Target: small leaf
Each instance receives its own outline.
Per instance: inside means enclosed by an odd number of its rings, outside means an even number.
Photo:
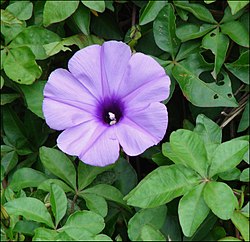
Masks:
[[[145,225],[151,225],[156,229],[160,229],[163,225],[165,218],[166,218],[167,208],[165,205],[159,207],[147,209],[142,209],[137,212],[129,221],[128,226],[128,235],[131,241],[138,241],[142,230]]]
[[[227,1],[229,6],[231,9],[231,11],[233,15],[235,14],[242,9],[247,5],[248,5],[249,2],[247,1],[235,1],[229,0]]]
[[[1,160],[1,164],[5,175],[6,175],[17,165],[18,161],[18,157],[17,152],[13,150],[14,151],[11,151],[3,155]],[[1,156],[2,154],[2,148],[1,150]]]
[[[215,79],[216,79],[225,60],[226,55],[229,45],[229,40],[227,36],[220,32],[218,28],[216,28],[216,29],[205,36],[204,37],[202,41],[202,44],[203,48],[208,49],[210,49],[215,56],[215,60],[213,73],[212,73]]]
[[[40,158],[43,164],[49,171],[68,183],[70,185],[75,189],[76,189],[76,173],[75,168],[70,159],[62,152],[61,151],[43,146],[39,149]]]
[[[204,221],[208,214],[210,210],[206,204],[203,198],[203,189],[205,184],[203,183],[202,183],[184,195],[181,199],[179,203],[178,211],[180,223],[184,234],[186,235],[184,236],[190,237],[194,234],[203,221]]]
[[[203,196],[205,201],[208,206],[213,212],[215,215],[224,220],[227,220],[231,218],[236,207],[238,202],[232,190],[229,186],[224,183],[220,182],[211,181],[207,183],[206,184],[204,190]]]
[[[35,80],[39,78],[42,72],[40,67],[39,67],[35,61],[35,57],[32,51],[27,47],[23,46],[23,47],[14,48],[9,50],[8,54],[4,61],[3,66],[5,72],[8,77],[14,81],[19,83],[28,85],[32,84]]]
[[[60,22],[66,19],[73,14],[76,10],[79,4],[79,1],[46,1],[45,6],[44,4],[43,21],[45,27],[46,27],[51,24],[54,23]]]
[[[153,25],[153,29],[155,41],[159,48],[160,48],[165,51],[170,53],[172,56],[172,58],[174,58],[178,50],[178,48],[180,44],[180,42],[175,33],[175,19],[174,10],[172,4],[167,4],[159,13],[156,18]]]
[[[45,206],[41,201],[35,198],[29,197],[25,197],[23,198],[18,198],[8,202],[4,204],[4,206],[8,214],[13,215],[20,215],[25,217],[26,219],[31,220],[38,222],[44,223],[49,226],[49,227],[54,228],[54,226],[51,218],[50,215]]]
[[[94,0],[90,1],[82,0],[81,1],[84,5],[90,9],[94,10],[98,12],[104,12],[105,8],[105,2],[104,0],[100,0],[96,1]]]
[[[250,210],[250,202],[248,202],[241,210],[241,212],[244,216],[249,217],[250,217],[250,212],[249,214]]]
[[[182,164],[191,168],[198,172],[198,173],[204,177],[206,177],[207,171],[207,156],[205,147],[200,136],[193,132],[188,130],[180,130],[182,129],[172,132],[172,133],[170,137],[170,145],[173,151],[180,160]]]
[[[234,211],[233,216],[231,218],[232,221],[235,226],[240,232],[242,236],[245,241],[249,241],[250,240],[249,227],[249,221],[242,213],[238,211]]]
[[[178,62],[186,58],[191,54],[197,53],[199,51],[200,43],[194,40],[192,40],[181,44],[181,46],[175,59],[176,59],[177,63]]]
[[[20,20],[27,20],[31,18],[33,9],[33,5],[32,2],[28,1],[17,1],[19,2],[15,2],[9,5],[6,9],[7,10],[13,14]]]
[[[238,165],[242,160],[244,155],[246,152],[248,148],[248,141],[240,140],[232,140],[225,142],[218,146],[214,153],[209,171],[209,176],[212,177],[216,174],[232,169]]]
[[[166,5],[166,1],[149,1],[146,6],[141,15],[140,16],[139,23],[140,25],[144,25],[155,20],[156,17],[162,8]]]
[[[249,84],[249,51],[245,51],[240,55],[239,59],[232,63],[226,63],[225,65],[227,69],[243,82],[247,84]]]
[[[26,167],[24,168],[18,169],[13,175],[11,182],[10,181],[9,187],[14,191],[18,191],[25,188],[30,187],[37,187],[41,183],[48,179],[48,177],[43,173],[39,171],[35,170],[31,168]]]
[[[13,93],[7,94],[3,93],[5,94],[1,94],[1,105],[4,105],[12,102],[21,96],[19,95],[21,94]]]
[[[4,81],[5,82],[3,77],[1,75],[0,77],[0,89],[2,89],[4,85]],[[2,59],[2,61],[3,61],[3,60]],[[1,65],[2,65],[2,64],[1,63]],[[1,69],[2,69],[2,68],[1,67]]]
[[[242,46],[250,48],[249,47],[249,34],[247,30],[243,24],[241,22],[237,21],[230,21],[232,22],[227,22],[220,25],[221,29],[221,32],[228,35],[234,42]]]
[[[66,212],[67,208],[67,198],[63,190],[60,186],[57,185],[52,183],[51,185],[50,200],[52,211],[55,218],[55,224],[57,228],[57,226],[62,218],[63,218]]]
[[[127,200],[128,205],[131,205],[143,208],[149,208],[156,207],[171,201],[171,200],[182,195],[188,191],[194,186],[200,182],[200,179],[195,172],[183,166],[179,165],[171,165],[169,166],[162,166],[156,169],[145,177],[124,199]]]
[[[249,182],[250,180],[250,174],[249,176],[250,172],[250,168],[247,168],[243,170],[240,176],[240,181],[245,182]]]

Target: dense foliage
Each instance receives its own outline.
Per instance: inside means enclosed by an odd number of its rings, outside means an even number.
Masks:
[[[249,76],[249,16],[248,1],[191,0],[187,1],[128,1],[124,0],[74,1],[17,1],[1,0],[1,103],[2,107],[1,132],[1,240],[21,241],[26,240],[43,241],[68,240],[165,241],[232,241],[249,240]],[[100,44],[108,40],[119,40],[128,44],[134,52],[141,52],[151,56],[159,62],[171,79],[171,95],[165,102],[169,112],[169,120],[167,132],[161,143],[147,150],[139,156],[129,157],[122,151],[119,159],[114,165],[99,167],[87,165],[75,157],[66,155],[56,147],[56,140],[60,132],[50,129],[45,123],[42,108],[44,86],[50,73],[58,67],[67,68],[68,61],[76,51],[92,44]]]

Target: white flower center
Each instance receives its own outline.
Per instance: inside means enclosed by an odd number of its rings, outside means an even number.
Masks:
[[[114,113],[110,112],[108,112],[109,117],[110,121],[109,124],[112,125],[116,124],[117,121]]]

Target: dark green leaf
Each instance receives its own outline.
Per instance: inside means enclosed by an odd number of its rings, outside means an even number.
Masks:
[[[3,156],[1,160],[1,164],[3,167],[2,166],[5,175],[6,175],[17,165],[18,161],[18,156],[16,151],[11,151],[9,152],[4,155]],[[2,150],[1,151],[2,153]]]
[[[237,132],[242,132],[246,130],[249,126],[249,99],[246,105],[243,113],[238,127]]]
[[[186,58],[191,54],[197,53],[199,51],[200,43],[194,40],[192,40],[181,44],[181,46],[175,59],[178,62]]]
[[[18,198],[11,201],[7,202],[4,206],[9,215],[21,215],[25,217],[26,219],[31,220],[38,222],[44,223],[50,227],[53,228],[54,226],[51,218],[50,215],[45,206],[41,201],[35,198],[29,197],[26,197],[22,198]]]
[[[16,171],[13,176],[9,186],[13,191],[18,191],[24,188],[31,187],[38,187],[40,184],[41,183],[48,179],[48,177],[43,173],[38,171],[31,168],[21,168]]]
[[[66,19],[73,14],[76,10],[79,4],[79,1],[46,1],[45,6],[44,4],[43,21],[44,26],[47,26],[53,23],[56,23],[62,21]]]
[[[12,102],[21,96],[19,95],[21,94],[13,93],[7,94],[3,93],[5,94],[1,94],[1,105],[4,105]]]
[[[220,182],[211,181],[207,183],[206,184],[204,190],[203,196],[205,201],[208,206],[213,212],[215,215],[224,220],[227,220],[231,218],[236,207],[238,202],[232,190],[229,186],[224,183]]]
[[[21,233],[25,235],[32,236],[34,235],[34,230],[40,226],[40,224],[36,222],[32,221],[23,220],[19,220],[15,225],[14,229],[13,227],[13,232],[17,233]]]
[[[159,13],[156,18],[154,22],[153,27],[155,41],[159,48],[160,48],[165,51],[170,53],[172,56],[172,58],[174,58],[178,50],[180,43],[180,42],[175,33],[175,20],[174,9],[172,5],[173,4],[167,4]]]
[[[28,85],[32,84],[35,80],[39,78],[42,72],[40,66],[39,67],[35,61],[35,56],[32,51],[28,47],[24,46],[22,47],[14,48],[9,50],[8,54],[4,61],[3,66],[5,72],[8,77],[14,81],[19,83]]]
[[[187,237],[191,237],[196,231],[203,221],[204,221],[208,214],[210,210],[206,204],[203,198],[203,189],[205,184],[203,183],[202,183],[184,195],[181,199],[179,203],[178,211],[180,222],[183,232]]]
[[[184,167],[180,165],[172,165],[168,166],[162,166],[156,169],[148,175],[139,183],[137,187],[132,190],[124,199],[127,200],[128,205],[131,205],[143,208],[147,208],[156,207],[160,205],[164,204],[185,193],[200,182],[201,178],[193,171]]]
[[[76,173],[75,168],[70,159],[63,153],[61,151],[43,146],[39,149],[40,158],[43,164],[49,171],[68,183],[70,185],[75,189],[76,189]]]
[[[62,181],[58,179],[48,179],[38,185],[38,189],[40,189],[45,191],[50,192],[51,188],[51,184],[53,184],[53,183],[59,186],[63,189],[64,192],[74,192],[74,190],[67,185],[67,184]]]

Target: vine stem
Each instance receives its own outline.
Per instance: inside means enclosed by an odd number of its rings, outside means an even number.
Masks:
[[[72,214],[74,212],[74,208],[76,200],[78,196],[78,194],[75,194],[73,198],[73,199],[70,210],[70,214]]]
[[[132,13],[132,28],[136,23],[136,7],[134,3]]]

